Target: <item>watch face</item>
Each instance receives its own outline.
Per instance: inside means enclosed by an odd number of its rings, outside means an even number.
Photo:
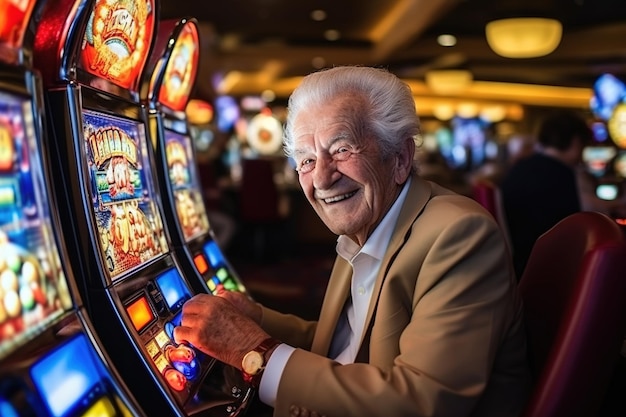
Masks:
[[[264,361],[262,354],[256,351],[249,351],[244,357],[242,363],[242,368],[244,372],[250,375],[254,375],[258,373],[263,367]]]

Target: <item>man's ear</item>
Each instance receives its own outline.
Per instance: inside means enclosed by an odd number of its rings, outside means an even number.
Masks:
[[[405,138],[401,152],[397,153],[395,157],[395,180],[397,184],[402,184],[405,182],[409,175],[413,166],[415,150],[415,143],[413,138]]]

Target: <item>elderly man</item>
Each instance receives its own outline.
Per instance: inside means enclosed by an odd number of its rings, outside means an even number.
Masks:
[[[284,151],[296,161],[299,182],[307,199],[328,228],[338,236],[336,259],[318,321],[311,322],[273,311],[251,301],[239,293],[227,292],[219,296],[197,295],[184,305],[181,325],[174,330],[176,341],[186,340],[213,357],[242,370],[251,383],[259,386],[259,399],[273,408],[274,416],[386,416],[519,416],[529,392],[530,383],[521,302],[503,234],[490,215],[474,201],[419,178],[412,163],[420,125],[410,88],[386,70],[364,67],[338,67],[307,75],[290,98]]]

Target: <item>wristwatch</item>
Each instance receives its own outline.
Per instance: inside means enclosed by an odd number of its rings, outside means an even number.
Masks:
[[[281,341],[270,337],[261,342],[257,347],[245,354],[242,360],[242,368],[244,380],[249,383],[255,388],[259,385],[262,373],[267,363],[268,359],[265,355],[272,348],[282,343]]]

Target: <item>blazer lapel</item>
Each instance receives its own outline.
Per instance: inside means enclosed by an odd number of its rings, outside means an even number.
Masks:
[[[408,239],[410,229],[415,220],[419,215],[430,198],[432,193],[432,189],[430,183],[416,176],[413,176],[410,187],[401,210],[387,250],[377,277],[374,286],[359,347],[359,351],[357,354],[357,362],[367,361],[369,349],[368,342],[372,321],[377,307],[381,289],[390,267],[397,253]]]
[[[340,315],[347,300],[350,293],[350,289],[352,273],[352,268],[345,260],[338,256],[335,262],[327,288],[325,296],[311,348],[311,352],[327,356],[332,338]]]

